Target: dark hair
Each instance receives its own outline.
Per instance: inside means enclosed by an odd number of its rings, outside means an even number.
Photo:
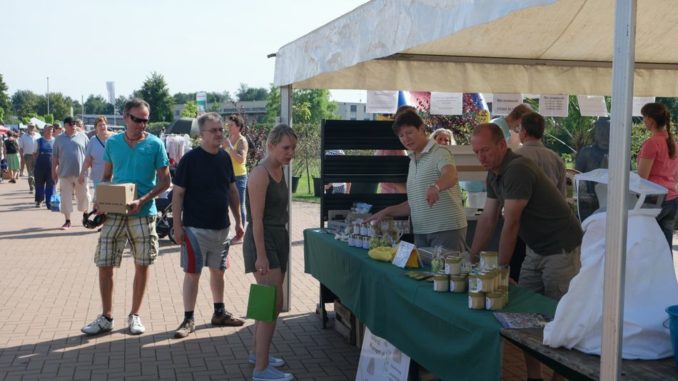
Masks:
[[[521,119],[521,128],[530,136],[540,140],[543,136],[545,127],[545,121],[543,117],[539,114],[535,112],[529,112],[531,113],[524,114]]]
[[[141,107],[146,107],[149,112],[151,111],[150,105],[145,101],[143,99],[137,98],[132,98],[126,102],[123,111],[123,115],[127,115],[131,109]]]
[[[66,124],[75,125],[75,119],[73,117],[69,116],[63,120],[63,125],[65,126]]]
[[[641,109],[641,113],[643,116],[654,120],[659,130],[666,129],[668,137],[667,137],[666,141],[670,158],[673,159],[675,157],[676,151],[671,129],[670,117],[670,113],[668,109],[665,105],[658,103],[647,103]]]
[[[240,131],[242,131],[244,127],[244,121],[242,117],[236,114],[231,114],[227,119],[227,120],[232,122],[238,127]]]
[[[397,136],[402,126],[412,126],[418,129],[423,127],[424,123],[421,117],[414,111],[410,109],[405,109],[398,113],[392,126],[392,130]]]
[[[497,124],[491,123],[478,124],[474,129],[472,136],[476,136],[480,134],[483,130],[487,130],[490,132],[492,139],[494,143],[498,143],[501,141],[506,141],[503,133],[501,129]]]

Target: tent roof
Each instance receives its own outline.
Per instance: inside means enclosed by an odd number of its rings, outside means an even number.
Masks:
[[[611,68],[614,34],[614,0],[422,0],[373,0],[279,49],[276,54],[275,85],[292,85],[296,88],[335,88],[383,90],[389,89],[468,92],[611,95]],[[635,96],[678,96],[678,16],[674,0],[644,0],[638,2],[636,44]]]

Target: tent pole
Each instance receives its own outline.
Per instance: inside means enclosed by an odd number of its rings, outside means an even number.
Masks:
[[[624,286],[626,258],[626,245],[628,208],[626,198],[629,181],[629,173],[632,105],[634,78],[636,17],[637,0],[616,0],[615,31],[613,56],[612,99],[610,145],[611,149],[609,174],[607,216],[604,281],[602,348],[600,375],[600,380],[616,380],[620,378],[623,329]]]
[[[292,86],[290,85],[280,87],[280,100],[281,104],[280,123],[285,123],[292,127],[292,107],[293,103],[292,98]],[[292,234],[292,228],[291,230],[293,216],[292,211],[292,168],[293,164],[292,162],[284,168],[284,176],[289,187],[288,192],[288,201],[289,209],[288,213],[289,217],[288,228],[289,240],[289,251],[291,254]],[[290,262],[287,267],[287,271],[283,283],[283,303],[282,312],[289,312],[291,304],[291,278],[292,266]],[[290,255],[289,260],[291,261],[292,257]]]

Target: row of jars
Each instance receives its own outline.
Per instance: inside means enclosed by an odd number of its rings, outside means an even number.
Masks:
[[[509,293],[507,287],[501,287],[495,291],[487,293],[483,292],[469,292],[468,297],[468,308],[478,310],[487,310],[494,311],[503,309],[509,302]]]
[[[351,230],[352,234],[372,237],[378,235],[389,234],[393,235],[399,232],[403,234],[408,234],[410,230],[410,225],[408,220],[385,220],[373,224],[369,223],[364,223],[358,220],[353,222],[351,226]]]
[[[349,246],[354,247],[366,249],[369,249],[370,239],[370,237],[366,235],[354,234],[350,235],[349,234],[348,244]]]

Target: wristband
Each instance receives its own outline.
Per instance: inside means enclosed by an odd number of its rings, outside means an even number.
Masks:
[[[434,183],[430,185],[432,186],[430,187],[434,187],[438,192],[441,192],[441,190],[439,186],[438,187],[437,183]]]

